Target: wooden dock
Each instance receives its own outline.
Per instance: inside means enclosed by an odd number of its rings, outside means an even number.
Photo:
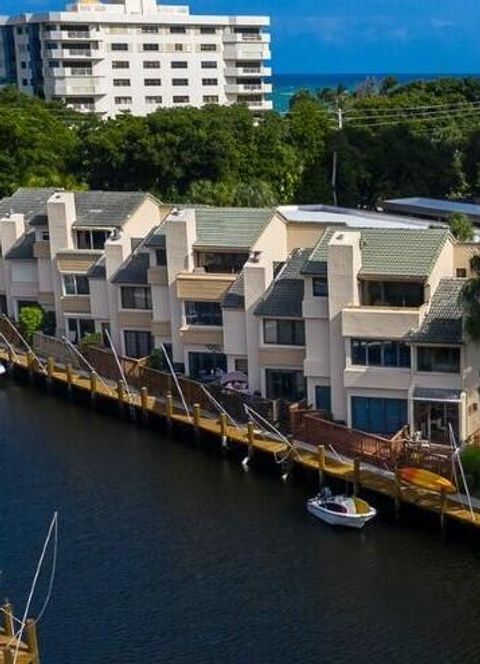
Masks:
[[[19,619],[14,617],[12,607],[8,601],[0,607],[1,616],[0,621],[0,664],[35,664],[39,664],[39,654],[36,630],[36,623],[32,620],[27,620],[24,627],[23,633],[25,641],[17,639],[18,630],[22,623]],[[18,648],[16,660],[15,659],[15,654]]]
[[[98,399],[115,402],[122,408],[132,408],[146,419],[150,414],[164,419],[170,427],[176,424],[191,428],[192,434],[198,438],[203,433],[219,439],[224,446],[231,444],[244,447],[248,460],[257,451],[270,455],[289,472],[295,465],[316,471],[322,480],[326,476],[350,482],[356,493],[362,488],[384,495],[392,499],[398,510],[402,502],[439,515],[442,526],[446,518],[480,528],[480,509],[475,509],[473,516],[458,495],[450,496],[435,493],[402,483],[395,474],[363,463],[358,459],[343,459],[329,453],[321,443],[316,446],[293,440],[290,444],[258,431],[253,422],[238,427],[229,422],[225,414],[214,414],[201,409],[200,404],[194,404],[191,412],[187,414],[181,404],[173,400],[171,393],[167,392],[162,397],[149,395],[145,387],[138,390],[130,388],[121,381],[116,382],[102,377],[93,372],[87,372],[55,362],[53,358],[47,358],[41,366],[33,353],[0,348],[0,360],[6,360],[32,377],[40,375],[44,377],[46,385],[55,383],[63,386],[70,391],[77,391],[89,394],[92,402]]]

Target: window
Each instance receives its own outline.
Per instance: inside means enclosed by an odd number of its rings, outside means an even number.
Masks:
[[[64,292],[65,295],[87,295],[90,293],[89,284],[89,279],[84,275],[63,274]]]
[[[26,69],[27,67],[27,63],[24,61],[22,61],[21,64],[21,69]]]
[[[218,85],[218,79],[216,78],[206,78],[202,79],[202,85],[205,86],[214,86]]]
[[[189,375],[198,380],[210,381],[224,374],[227,370],[227,360],[225,354],[218,352],[188,352]]]
[[[161,84],[161,79],[153,78],[155,79],[147,78],[149,79],[144,79],[144,85],[147,86],[160,86]]]
[[[407,422],[407,400],[390,398],[379,398],[354,396],[351,398],[352,414],[352,428],[366,432],[387,435],[391,435],[397,433]]]
[[[157,26],[142,26],[141,28],[141,32],[145,34],[157,34],[159,31]]]
[[[167,262],[166,249],[156,249],[155,253],[156,259],[156,265],[159,266],[166,266]]]
[[[243,373],[247,376],[248,376],[248,359],[246,358],[236,358],[234,361],[234,370]]]
[[[49,231],[46,230],[42,230],[44,231],[41,231],[41,240],[44,241],[49,241],[50,239]]]
[[[406,368],[410,368],[410,347],[402,341],[388,340],[351,339],[351,365],[368,366],[397,367]]]
[[[188,79],[182,78],[175,78],[173,79],[172,80],[172,85],[175,86],[188,86]]]
[[[312,293],[314,297],[328,297],[328,280],[327,275],[323,277],[316,277],[312,278]]]
[[[186,61],[172,61],[171,64],[171,68],[174,69],[187,69],[188,67],[188,62]]]
[[[239,253],[229,252],[196,252],[194,257],[196,267],[203,267],[205,272],[235,274],[240,272],[247,261],[249,254],[240,252]]]
[[[155,43],[144,43],[143,46],[143,51],[159,51],[159,45]]]
[[[160,61],[144,61],[143,64],[143,68],[146,69],[160,69],[161,63],[160,65]]]
[[[218,104],[219,102],[219,96],[217,95],[204,95],[203,98],[203,103],[206,104]]]
[[[186,34],[186,28],[182,26],[174,26],[170,27],[170,34]]]
[[[46,47],[49,50],[55,50],[58,48],[58,44],[55,42],[47,42]]]
[[[331,411],[331,390],[330,386],[320,386],[316,385],[315,388],[315,407],[320,410],[330,413]]]
[[[364,281],[361,283],[362,301],[362,305],[371,306],[412,307],[420,307],[424,302],[424,287],[423,283],[401,282],[394,282]]]
[[[28,79],[24,79],[26,78],[22,79],[22,85],[24,86],[28,86]]]
[[[0,314],[5,314],[6,316],[8,312],[7,309],[7,299],[5,294],[0,294]]]
[[[123,79],[113,79],[113,83],[114,87],[126,87],[130,86],[130,79],[125,79],[121,78]]]
[[[132,105],[132,97],[126,96],[122,96],[124,97],[115,97],[114,100],[116,105]]]
[[[217,50],[217,45],[215,44],[201,44],[200,47],[200,51],[203,52],[213,52]]]
[[[84,319],[68,318],[66,322],[67,334],[68,338],[75,344],[78,344],[81,340],[84,337],[88,334],[91,334],[95,332],[95,322],[91,319]]]
[[[121,286],[121,303],[123,309],[136,309],[151,310],[152,306],[151,291],[149,287],[135,286]]]
[[[264,339],[264,344],[288,345],[305,346],[305,330],[304,321],[300,320],[276,319],[265,319],[263,323]]]
[[[202,61],[201,66],[202,69],[217,69],[218,67],[218,63],[215,61]]]
[[[54,69],[59,67],[59,61],[55,60],[49,60],[48,62],[48,66],[50,69]]]
[[[160,96],[146,96],[145,98],[145,102],[148,104],[162,104],[162,97]]]
[[[183,44],[179,43],[176,43],[174,46],[174,51],[177,52],[183,52],[184,48],[183,49]]]
[[[222,311],[220,303],[216,302],[192,301],[185,301],[185,316],[187,325],[222,326],[223,322],[222,315]]]
[[[94,249],[96,250],[103,249],[106,241],[110,234],[110,230],[80,230],[76,232],[77,245],[77,249]]]
[[[112,61],[112,69],[127,69],[131,66],[130,65],[129,61],[125,60],[126,61]]]
[[[181,96],[176,95],[178,96],[173,96],[173,103],[189,103],[189,96],[185,96],[179,95]]]
[[[467,276],[467,270],[464,268],[457,268],[456,271],[456,277],[459,278],[466,278]]]
[[[419,372],[460,373],[460,349],[451,347],[417,347],[417,363]]]
[[[305,396],[305,378],[301,370],[265,369],[266,389],[266,396],[270,399],[284,399],[293,402],[301,401]]]
[[[200,34],[216,34],[216,28],[208,26],[204,26],[200,27]]]
[[[126,43],[112,43],[111,46],[111,50],[114,51],[128,51],[129,49],[128,44]]]
[[[129,357],[139,358],[148,357],[151,353],[153,349],[153,341],[151,333],[147,331],[143,331],[133,330],[135,331],[124,330],[124,336],[125,354]]]

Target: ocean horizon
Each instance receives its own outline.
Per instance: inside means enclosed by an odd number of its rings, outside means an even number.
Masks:
[[[302,74],[276,74],[272,75],[273,91],[272,95],[274,110],[280,113],[287,113],[291,97],[299,90],[304,89],[314,92],[326,87],[331,87],[335,88],[339,85],[343,85],[350,90],[354,89],[368,78],[380,80],[388,76],[394,76],[399,82],[404,84],[416,80],[422,80],[429,81],[445,77],[461,78],[466,77],[480,78],[480,73],[400,73],[358,72],[360,73]]]

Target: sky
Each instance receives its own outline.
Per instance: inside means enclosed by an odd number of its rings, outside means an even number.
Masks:
[[[273,68],[276,73],[476,73],[480,73],[480,42],[478,30],[480,23],[480,0],[190,0],[192,14],[269,14],[272,20],[272,34]],[[63,8],[64,0],[0,0],[0,14],[40,11]],[[165,4],[188,4],[188,0],[170,1]]]

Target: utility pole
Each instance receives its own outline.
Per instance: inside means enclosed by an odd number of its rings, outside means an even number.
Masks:
[[[332,172],[332,177],[331,182],[333,198],[334,206],[338,206],[337,189],[337,177],[338,155],[336,146],[333,153]],[[336,110],[338,131],[341,131],[343,128],[343,119],[342,110],[338,104],[338,99],[337,101],[337,106]]]

